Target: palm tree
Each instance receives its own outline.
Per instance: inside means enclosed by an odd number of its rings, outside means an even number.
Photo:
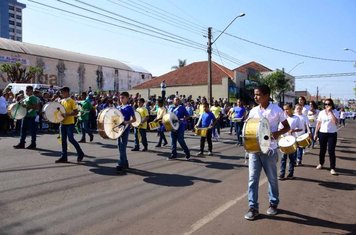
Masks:
[[[176,70],[185,66],[186,64],[186,59],[183,60],[179,59],[178,60],[178,66],[176,65],[171,67],[171,69],[172,69]]]

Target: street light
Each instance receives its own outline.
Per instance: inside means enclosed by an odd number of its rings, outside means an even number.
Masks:
[[[288,74],[292,73],[290,72],[293,71],[295,68],[304,63],[304,61],[303,61],[301,62],[300,62],[293,67],[288,73]]]
[[[241,14],[235,17],[216,38],[213,42],[211,42],[212,32],[211,34],[212,27],[209,27],[208,30],[208,46],[207,50],[208,54],[208,99],[211,104],[212,100],[212,59],[212,46],[217,40],[227,29],[237,18],[245,16],[245,13],[241,13]]]
[[[350,48],[344,48],[345,51],[353,51],[351,52],[356,53],[356,51]]]

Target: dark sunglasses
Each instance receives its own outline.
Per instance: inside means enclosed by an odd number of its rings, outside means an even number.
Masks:
[[[324,106],[330,106],[332,104],[328,103],[324,103]]]

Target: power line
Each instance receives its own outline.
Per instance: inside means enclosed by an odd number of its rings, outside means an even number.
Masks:
[[[352,62],[356,62],[353,60],[349,60],[335,59],[319,57],[307,55],[302,54],[288,51],[272,47],[248,40],[231,34],[225,32],[225,34],[232,37],[249,43],[252,44],[269,49],[280,52],[297,56],[301,57],[314,59],[326,61],[341,62],[348,62],[346,63]]]
[[[296,80],[297,79],[312,78],[331,77],[335,77],[352,76],[356,76],[356,72],[351,72],[349,73],[342,73],[326,74],[322,74],[310,75],[306,75],[294,76]]]

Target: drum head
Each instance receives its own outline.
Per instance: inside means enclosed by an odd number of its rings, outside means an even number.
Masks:
[[[52,123],[60,123],[64,119],[62,115],[62,113],[66,113],[65,108],[59,103],[55,102],[51,102],[46,104],[45,104],[42,110],[42,111],[44,114],[45,119]]]
[[[131,124],[133,127],[137,127],[141,124],[142,120],[142,118],[139,112],[136,111],[134,112],[135,114],[136,121]]]
[[[27,112],[26,108],[24,108],[21,104],[17,103],[13,103],[8,106],[8,113],[10,117],[11,118],[16,120],[20,120],[24,118],[26,116]]]
[[[286,136],[282,137],[278,142],[278,145],[281,147],[287,147],[291,146],[296,143],[296,140],[294,136]]]
[[[260,146],[261,152],[265,154],[268,152],[270,146],[271,140],[271,136],[270,138],[271,133],[270,132],[270,128],[268,120],[266,118],[262,118],[259,123],[257,135],[259,144]]]
[[[179,120],[177,116],[173,113],[169,113],[169,121],[174,131],[175,130],[177,131],[179,128]]]
[[[306,134],[303,134],[297,137],[297,141],[301,141],[309,138],[309,134],[308,133],[304,133]]]
[[[125,125],[121,125],[124,121],[124,117],[122,113],[118,109],[114,108],[108,108],[104,110],[99,114],[98,119],[99,132],[103,132],[106,134],[104,135],[100,134],[104,138],[116,139],[120,137],[125,129]]]

